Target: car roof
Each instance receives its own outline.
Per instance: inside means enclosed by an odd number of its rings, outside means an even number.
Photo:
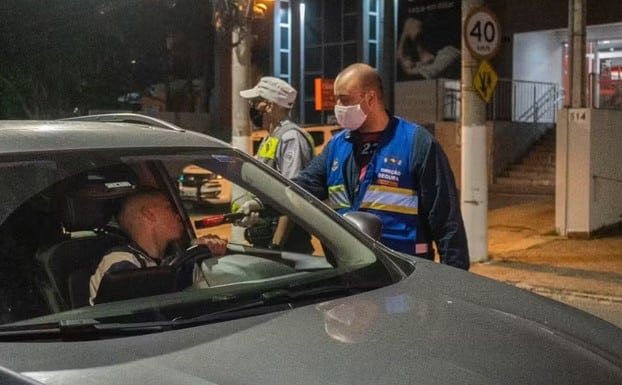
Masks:
[[[230,148],[231,146],[223,141],[197,132],[181,129],[172,125],[166,126],[158,126],[147,123],[136,123],[58,120],[50,121],[0,121],[0,154],[12,154],[37,151],[48,151],[88,149],[174,147],[207,147]]]

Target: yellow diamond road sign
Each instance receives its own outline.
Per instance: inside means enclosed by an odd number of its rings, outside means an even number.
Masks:
[[[488,103],[490,101],[498,80],[498,76],[492,67],[487,60],[482,60],[477,71],[474,76],[472,83],[473,87],[483,100]]]

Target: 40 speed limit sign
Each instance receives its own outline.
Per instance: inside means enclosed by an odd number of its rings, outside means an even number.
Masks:
[[[463,34],[467,47],[473,56],[480,59],[490,59],[496,54],[500,47],[501,37],[501,29],[497,17],[491,11],[484,7],[479,7],[472,9],[467,16],[464,23],[464,29]]]

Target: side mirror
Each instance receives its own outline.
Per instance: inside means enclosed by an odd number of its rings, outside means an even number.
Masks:
[[[367,212],[357,211],[351,211],[344,214],[343,216],[353,223],[363,232],[370,236],[376,240],[378,240],[381,238],[382,230],[382,223],[379,217],[373,214]]]

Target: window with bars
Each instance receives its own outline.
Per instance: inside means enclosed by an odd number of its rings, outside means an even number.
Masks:
[[[278,3],[278,11],[275,16],[274,45],[275,50],[274,65],[274,75],[284,80],[291,84],[291,80],[292,46],[292,18],[291,5],[289,0],[280,0]]]

